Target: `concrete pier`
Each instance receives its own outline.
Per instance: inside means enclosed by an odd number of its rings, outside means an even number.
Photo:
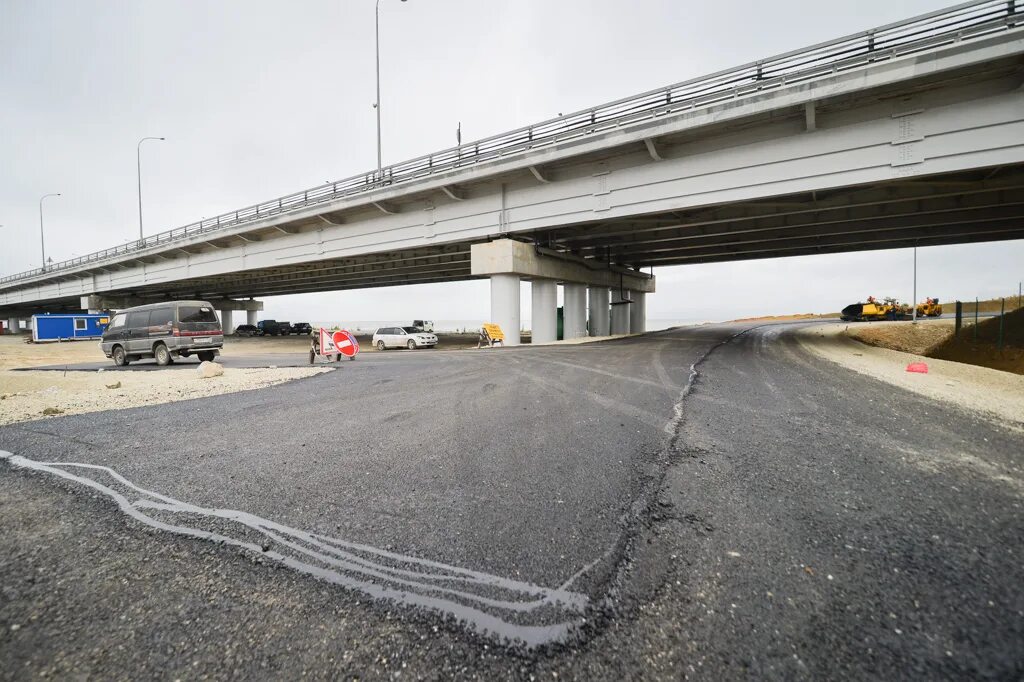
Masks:
[[[491,322],[498,324],[504,333],[505,337],[505,345],[512,346],[520,344],[520,277],[516,274],[492,274],[490,278],[491,312]]]
[[[536,310],[534,325],[540,336],[535,335],[534,341],[555,340],[555,331],[549,331],[550,314],[556,315],[557,283],[572,283],[575,287],[590,286],[591,335],[607,335],[609,330],[609,287],[618,287],[647,292],[655,292],[655,281],[652,276],[611,266],[597,269],[579,259],[536,245],[509,239],[501,239],[489,242],[471,245],[471,271],[474,276],[491,278],[491,321],[501,325],[510,346],[520,343],[519,282],[521,278],[543,283],[535,285],[533,292]],[[581,333],[579,323],[583,297],[578,287],[568,294],[568,308],[575,311],[576,333]],[[628,329],[628,310],[625,325]]]
[[[254,310],[246,310],[246,324],[256,326],[258,321],[257,319],[258,315],[258,311]]]
[[[590,336],[608,336],[610,329],[609,292],[608,287],[589,287],[589,294]]]
[[[629,295],[633,302],[630,306],[630,333],[644,333],[646,330],[646,306],[645,293],[637,291],[629,291]]]
[[[224,334],[231,334],[234,330],[232,319],[232,315],[233,311],[230,309],[223,309],[220,311],[221,319],[221,324]]]
[[[535,279],[531,281],[532,299],[532,343],[536,344],[553,342],[557,340],[557,284],[554,280],[544,279]]]
[[[563,330],[563,339],[569,339],[587,336],[587,311],[586,306],[587,296],[586,285],[566,282],[563,287],[564,301]]]
[[[630,300],[627,297],[630,292],[616,287],[612,292],[611,305],[611,310],[610,333],[613,335],[626,334],[630,334],[630,312],[631,304],[622,302]]]

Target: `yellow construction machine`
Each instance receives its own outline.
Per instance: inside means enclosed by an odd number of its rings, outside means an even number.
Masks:
[[[909,319],[911,312],[910,307],[899,302],[894,297],[885,297],[881,303],[872,296],[868,296],[867,302],[851,304],[842,309],[840,318],[844,321],[873,321]]]
[[[921,303],[917,304],[916,308],[918,317],[938,317],[942,315],[943,310],[938,298],[927,298]]]

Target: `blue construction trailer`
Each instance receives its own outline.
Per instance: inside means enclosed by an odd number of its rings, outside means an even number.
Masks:
[[[98,314],[82,313],[80,314],[53,314],[33,315],[31,329],[34,342],[45,342],[100,338],[110,321],[110,314]]]

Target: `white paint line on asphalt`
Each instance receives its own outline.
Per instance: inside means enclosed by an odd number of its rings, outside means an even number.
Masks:
[[[585,594],[569,591],[565,586],[554,589],[425,559],[408,556],[288,527],[243,511],[206,508],[186,503],[138,486],[108,467],[73,462],[40,462],[0,450],[0,458],[14,466],[47,473],[97,490],[117,503],[121,511],[144,524],[163,531],[238,547],[280,562],[296,570],[380,599],[428,609],[455,617],[474,632],[512,641],[518,640],[530,647],[565,640],[582,621],[589,599]],[[226,522],[230,531],[255,531],[267,539],[261,545],[237,536],[197,528],[200,521]],[[108,485],[88,476],[71,473],[68,469],[92,471],[108,477],[113,483]],[[170,515],[183,521],[181,525],[154,518],[142,510]]]

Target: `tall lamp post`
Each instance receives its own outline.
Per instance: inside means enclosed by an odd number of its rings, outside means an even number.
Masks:
[[[61,196],[61,193],[50,193],[41,197],[39,201],[40,229],[42,264],[42,269],[45,270],[46,266],[45,243],[44,234],[43,207],[43,201],[49,197]]]
[[[375,34],[376,56],[376,101],[374,105],[376,112],[377,134],[377,149],[378,171],[378,179],[382,174],[381,130],[380,82],[380,60],[379,37],[379,12],[380,0],[376,0],[375,11]],[[400,0],[405,3],[408,0]]]
[[[141,175],[141,147],[142,143],[148,140],[155,140],[162,141],[166,139],[163,137],[145,137],[140,139],[137,145],[137,167],[138,189],[139,226],[140,234],[140,242],[143,238],[143,229]]]

